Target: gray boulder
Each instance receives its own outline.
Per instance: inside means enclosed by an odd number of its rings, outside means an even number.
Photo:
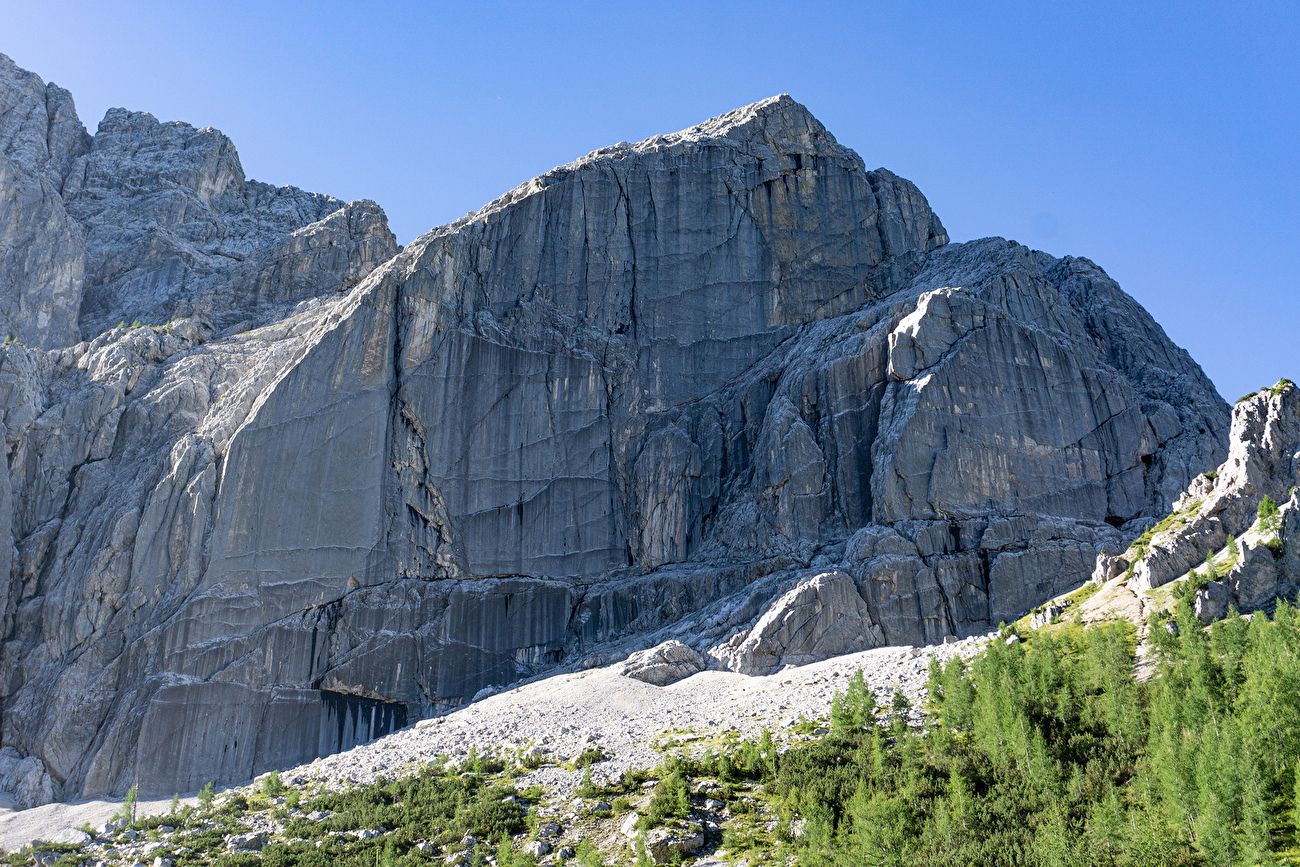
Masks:
[[[0,752],[0,789],[14,794],[13,801],[14,809],[21,810],[52,803],[55,799],[54,783],[41,760],[35,756],[19,757],[16,750],[11,747],[5,747]]]
[[[748,633],[739,633],[727,643],[711,650],[710,654],[732,670],[747,674],[765,675],[788,665],[802,665],[841,655],[860,651],[884,644],[883,630],[872,622],[870,611],[850,576],[841,572],[828,572],[804,580],[777,600]]]
[[[645,850],[654,864],[666,864],[697,854],[705,845],[705,837],[702,831],[694,830],[656,828],[646,832],[644,839]],[[631,844],[634,854],[636,850],[636,841]]]
[[[702,656],[690,647],[678,641],[667,641],[657,646],[629,655],[621,674],[656,686],[665,686],[704,670],[705,662]]]
[[[262,849],[264,844],[264,836],[259,832],[248,832],[229,835],[226,842],[229,849],[233,851],[257,851]]]

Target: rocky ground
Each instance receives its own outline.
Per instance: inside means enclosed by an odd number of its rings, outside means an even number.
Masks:
[[[888,647],[842,656],[760,677],[708,670],[667,686],[656,686],[622,675],[623,664],[547,678],[487,698],[443,717],[425,720],[378,741],[283,772],[283,782],[310,794],[325,790],[338,791],[404,775],[440,758],[463,765],[477,755],[496,754],[539,766],[512,781],[521,791],[539,785],[546,795],[535,808],[538,820],[554,821],[563,831],[551,845],[562,849],[564,829],[572,829],[583,810],[576,794],[584,773],[573,763],[586,751],[598,748],[609,758],[590,766],[596,784],[616,779],[631,770],[652,768],[673,749],[697,752],[771,729],[778,746],[817,736],[816,724],[828,715],[833,696],[859,668],[881,705],[889,705],[895,691],[901,691],[915,708],[923,701],[930,658],[944,661],[977,653],[989,637],[972,637],[959,642],[923,648]],[[37,838],[83,843],[85,854],[110,863],[149,863],[167,840],[166,831],[132,841],[103,832],[103,826],[120,807],[120,801],[91,801],[0,813],[0,845],[11,851]],[[250,815],[244,824],[272,840],[281,827]],[[140,815],[163,815],[171,809],[169,800],[140,804]],[[75,830],[88,824],[97,831],[94,836]],[[622,817],[612,814],[605,819],[614,828]],[[251,785],[230,792],[252,795]],[[196,803],[192,792],[181,804]]]

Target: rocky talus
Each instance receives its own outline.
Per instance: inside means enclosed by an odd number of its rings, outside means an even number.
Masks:
[[[311,761],[547,671],[604,664],[676,640],[711,667],[758,673],[826,654],[976,635],[1089,578],[1099,550],[1119,551],[1227,452],[1228,409],[1196,364],[1100,268],[1083,258],[1058,259],[1000,238],[953,244],[917,187],[884,169],[871,170],[790,96],[774,97],[673,134],[596,150],[399,249],[378,207],[246,180],[232,144],[220,133],[114,108],[92,138],[79,124],[69,94],[0,60],[0,317],[14,339],[0,351],[0,394],[9,471],[0,477],[0,556],[8,564],[0,661],[0,738],[15,762],[39,760],[30,790],[58,798],[127,789],[168,794]]]

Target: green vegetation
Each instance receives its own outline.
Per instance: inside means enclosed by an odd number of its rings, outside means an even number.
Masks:
[[[689,787],[686,781],[690,768],[686,762],[676,757],[670,757],[667,766],[669,770],[656,787],[653,796],[638,821],[638,827],[644,831],[664,824],[666,819],[673,817],[685,819],[689,817],[692,807]]]
[[[998,640],[977,660],[931,667],[931,723],[918,729],[907,723],[908,700],[896,693],[891,714],[883,714],[859,675],[833,700],[829,734],[778,754],[769,735],[700,757],[668,756],[655,772],[660,781],[638,824],[644,830],[688,817],[696,781],[713,784],[733,815],[722,840],[729,857],[813,865],[1204,865],[1300,861],[1300,807],[1300,614],[1283,602],[1273,619],[1235,615],[1204,629],[1191,611],[1186,595],[1152,624],[1159,670],[1148,684],[1134,680],[1136,629],[1126,622],[1085,629],[1071,623],[1012,646]],[[1162,628],[1173,617],[1178,630]]]
[[[325,841],[319,848],[313,843],[275,843],[262,851],[262,864],[277,867],[303,865],[373,867],[377,864],[408,865],[427,863],[427,858],[415,847],[418,842],[429,841],[444,845],[458,843],[467,833],[478,840],[476,854],[484,856],[486,843],[526,832],[526,798],[512,787],[490,781],[482,774],[468,771],[462,774],[435,766],[395,782],[381,780],[375,784],[303,799],[302,809],[330,814],[319,823],[300,816],[285,824],[285,838]],[[498,862],[518,867],[532,863],[530,856],[511,845]],[[372,839],[360,839],[347,833],[374,829],[386,832]]]
[[[1265,535],[1279,531],[1281,522],[1280,514],[1276,503],[1266,494],[1257,506],[1257,516],[1260,533]]]
[[[1282,394],[1288,388],[1295,384],[1287,378],[1281,378],[1275,385],[1262,387],[1257,391],[1252,392],[1242,396],[1235,401],[1237,404],[1254,397],[1260,393],[1267,392],[1275,396]]]
[[[937,723],[927,730],[911,729],[899,713],[884,726],[872,723],[879,711],[853,688],[835,701],[831,734],[778,756],[776,774],[763,771],[764,789],[779,812],[778,845],[802,865],[877,864],[1139,865],[1252,863],[1296,855],[1296,795],[1300,780],[1300,617],[1284,602],[1273,619],[1232,617],[1205,630],[1185,602],[1176,604],[1177,634],[1154,628],[1160,659],[1158,675],[1147,685],[1133,680],[1134,630],[1128,623],[1071,629],[1009,646],[999,641],[969,666],[959,661],[932,668],[930,689]]]
[[[273,770],[263,778],[261,786],[261,792],[270,797],[276,797],[284,793],[287,788],[281,780],[278,771]]]
[[[119,811],[112,817],[114,821],[125,819],[127,823],[132,823],[136,821],[137,815],[137,787],[133,785],[129,789],[126,795]]]
[[[1217,576],[1214,571],[1212,564],[1207,562],[1208,568],[1206,573],[1202,573],[1195,570],[1190,571],[1187,581],[1174,583],[1171,589],[1172,597],[1176,600],[1186,600],[1190,605],[1194,602],[1196,593],[1205,588],[1211,580],[1215,580]]]

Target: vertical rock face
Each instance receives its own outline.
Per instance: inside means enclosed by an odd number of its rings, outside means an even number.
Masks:
[[[89,150],[91,141],[76,116],[70,94],[53,84],[47,86],[35,75],[20,69],[8,58],[0,55],[0,166],[0,328],[9,337],[43,348],[76,343],[84,266],[84,236],[81,227],[68,214],[60,194],[73,162]]]
[[[0,185],[22,216],[0,226],[51,261],[74,254],[80,273],[5,259],[10,318],[64,291],[76,302],[64,325],[0,350],[0,384],[9,472],[0,476],[0,553],[10,565],[0,662],[3,745],[41,761],[56,797],[126,789],[166,793],[302,761],[559,665],[590,664],[670,639],[701,651],[752,634],[770,605],[805,579],[834,572],[832,616],[834,646],[915,643],[983,630],[1088,577],[1099,547],[1118,550],[1193,478],[1225,457],[1228,410],[1195,364],[1092,262],[1056,259],[997,238],[955,245],[912,183],[866,165],[787,95],[762,101],[679,133],[595,151],[398,250],[378,208],[246,181],[232,144],[218,132],[113,109],[93,140],[67,133],[72,104],[26,73],[9,72],[0,105],[45,106],[0,115],[0,144],[43,116],[45,151],[20,163],[30,188],[58,166],[51,202],[80,246],[54,244],[41,200]],[[829,642],[792,632],[787,643],[801,659]]]

